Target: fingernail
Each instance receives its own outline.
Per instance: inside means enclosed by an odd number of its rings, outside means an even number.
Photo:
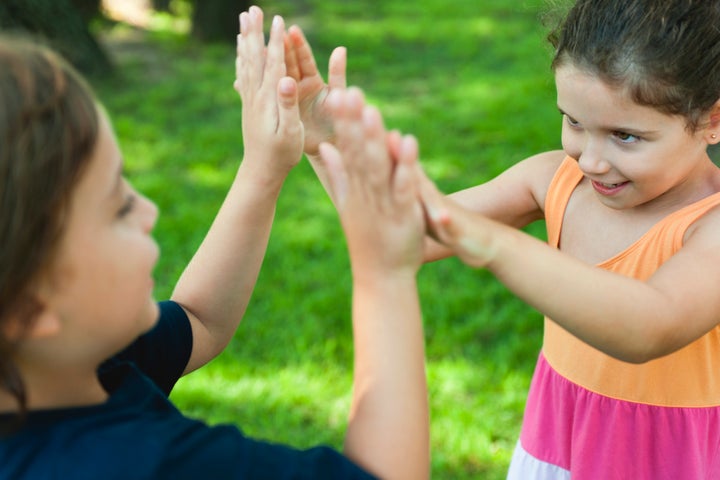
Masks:
[[[282,19],[279,15],[275,15],[272,22],[272,28],[277,28],[281,25]]]
[[[408,135],[403,136],[402,143],[402,150],[405,155],[416,155],[415,151],[417,150],[417,142],[414,136],[408,134]]]
[[[326,101],[329,107],[333,108],[337,108],[339,104],[341,96],[341,92],[338,90],[332,90],[328,95],[326,99]]]
[[[433,205],[428,205],[428,212],[430,217],[434,222],[438,222],[439,224],[441,217],[441,211]]]
[[[293,93],[294,83],[291,79],[288,78],[284,78],[280,80],[280,82],[279,89],[282,94],[288,95]]]
[[[244,12],[240,14],[240,24],[241,32],[245,31],[247,27],[247,12]]]
[[[376,119],[376,110],[370,106],[366,106],[362,112],[362,117],[363,123],[366,128],[370,128],[374,126]]]

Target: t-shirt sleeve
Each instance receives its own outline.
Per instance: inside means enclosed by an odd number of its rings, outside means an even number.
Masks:
[[[160,313],[158,321],[154,327],[113,358],[108,362],[116,362],[129,361],[133,363],[160,388],[167,396],[183,373],[191,354],[193,341],[191,327],[188,317],[180,305],[172,301],[164,301],[158,303]]]

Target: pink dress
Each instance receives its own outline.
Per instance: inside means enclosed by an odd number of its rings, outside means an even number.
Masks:
[[[574,337],[550,319],[546,318],[543,344],[529,392],[520,439],[515,450],[508,475],[509,480],[577,479],[582,480],[720,480],[720,326],[715,328],[691,344],[669,355],[640,365],[630,364],[613,359]],[[685,232],[692,223],[720,202],[719,192],[671,214],[655,225],[626,250],[601,263],[597,267],[642,280],[649,278],[655,270],[681,248]],[[574,159],[566,158],[555,175],[548,192],[545,210],[549,244],[558,247],[565,208],[573,191],[583,177]]]

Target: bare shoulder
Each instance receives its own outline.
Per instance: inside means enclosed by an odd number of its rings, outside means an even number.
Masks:
[[[684,242],[687,246],[688,243],[703,244],[707,243],[720,253],[720,249],[717,249],[717,246],[720,241],[720,205],[716,205],[698,219],[688,230],[685,235]]]
[[[542,152],[529,157],[521,162],[519,163],[530,164],[538,168],[550,169],[554,172],[560,164],[568,155],[562,150],[552,150],[550,151]]]
[[[523,174],[528,180],[533,193],[540,205],[544,205],[544,201],[551,181],[558,169],[560,165],[567,156],[565,152],[561,150],[555,150],[538,154],[530,157],[521,163],[523,170]]]
[[[545,198],[550,184],[561,163],[567,156],[565,152],[561,150],[554,150],[540,153],[527,158],[513,166],[497,178],[498,183],[515,183],[522,184],[524,189],[531,195],[534,201],[541,210],[544,209]]]

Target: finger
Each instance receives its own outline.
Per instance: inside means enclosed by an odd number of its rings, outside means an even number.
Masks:
[[[353,138],[345,128],[351,124],[356,124],[360,121],[364,104],[364,94],[358,87],[352,87],[346,90],[334,90],[329,93],[325,100],[328,108],[334,120],[335,125],[339,130],[339,137],[346,140]]]
[[[342,105],[344,101],[343,99],[347,92],[339,90],[329,92],[325,100],[325,104],[335,123],[337,123],[341,114]]]
[[[393,186],[392,190],[395,195],[395,199],[401,206],[406,207],[416,202],[418,195],[417,193],[418,187],[415,174],[415,165],[418,155],[418,147],[417,140],[411,135],[402,136],[399,154],[397,160],[394,164],[393,179]]]
[[[299,133],[298,131],[302,126],[299,115],[298,98],[298,91],[296,81],[290,77],[284,77],[279,81],[277,86],[278,110],[278,130],[284,131],[286,135],[295,135]]]
[[[243,66],[242,61],[240,54],[240,48],[242,41],[242,35],[238,33],[237,38],[236,56],[235,65],[235,79],[233,83],[234,89],[242,96],[242,89],[241,91]]]
[[[338,47],[333,50],[329,60],[328,81],[328,85],[331,89],[336,88],[346,88],[347,82],[346,70],[347,60],[347,51],[345,47]]]
[[[365,106],[362,113],[362,120],[363,124],[365,141],[365,164],[358,167],[368,171],[368,177],[376,184],[381,186],[381,188],[387,188],[391,182],[391,175],[393,168],[393,162],[390,158],[387,149],[386,135],[382,117],[378,109],[373,106]]]
[[[243,96],[242,86],[246,80],[244,77],[243,62],[242,60],[244,44],[245,40],[242,35],[242,32],[247,32],[248,14],[247,12],[242,12],[239,16],[239,32],[237,36],[236,50],[235,73],[234,89],[242,96]]]
[[[395,130],[391,130],[387,136],[387,148],[390,155],[393,160],[397,161],[400,155],[401,146],[402,140],[402,136],[399,131]]]
[[[259,88],[262,81],[265,58],[265,48],[263,30],[263,15],[262,11],[259,7],[253,6],[247,12],[243,12],[241,20],[241,33],[240,42],[238,46],[238,58],[237,67],[240,71],[239,76],[241,87],[247,91],[254,91]]]
[[[286,33],[283,39],[285,55],[286,75],[287,75],[299,81],[301,80],[300,75],[300,71],[298,63],[297,56],[293,43],[288,34]]]
[[[439,233],[443,231],[443,226],[449,222],[449,212],[444,204],[444,196],[437,188],[433,182],[429,179],[419,163],[415,163],[415,175],[419,187],[418,192],[426,212],[428,216],[428,220],[434,230]]]
[[[365,104],[363,92],[358,88],[352,87],[348,90],[332,90],[329,99],[338,99],[332,115],[335,119],[335,129],[338,147],[346,159],[346,167],[350,172],[362,168],[356,164],[365,158],[364,152],[365,148],[364,141],[365,135],[363,123],[363,111]]]
[[[288,34],[296,52],[296,56],[300,77],[301,78],[311,77],[319,74],[316,63],[309,44],[302,31],[297,25],[293,25],[288,29]]]
[[[268,41],[267,52],[263,78],[263,84],[267,83],[269,88],[275,89],[278,84],[280,78],[284,77],[286,73],[284,54],[284,44],[283,40],[284,34],[284,21],[282,17],[275,15],[273,19],[270,31],[270,37]]]
[[[337,209],[341,214],[346,201],[348,192],[348,184],[347,175],[341,154],[334,146],[328,143],[321,143],[319,146],[319,153],[325,164],[327,170],[330,189],[332,193],[331,197],[335,199]]]
[[[419,148],[417,140],[413,135],[406,135],[402,137],[398,158],[398,163],[411,166],[416,162],[418,158]]]

